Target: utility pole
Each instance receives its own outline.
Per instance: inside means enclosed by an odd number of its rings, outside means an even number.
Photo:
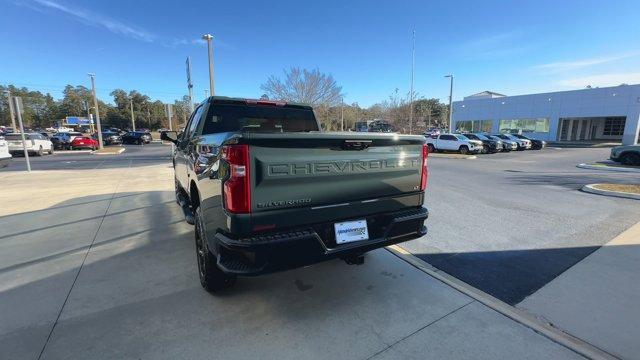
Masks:
[[[103,149],[103,141],[101,127],[98,104],[95,87],[95,74],[91,73],[88,73],[89,78],[90,77],[91,81],[92,93],[94,102],[94,106],[96,115],[96,122],[98,135],[99,149]]]
[[[12,128],[15,132],[17,130],[15,118],[13,102],[12,101],[11,92],[8,90],[3,91],[6,93],[9,106],[11,122],[12,124]]]
[[[450,85],[449,104],[449,111],[448,118],[449,128],[449,132],[452,133],[453,132],[452,123],[452,103],[453,83],[453,75],[446,75],[445,78],[450,78]]]
[[[166,104],[165,107],[166,114],[168,118],[169,128],[170,131],[172,131],[172,121],[173,113],[172,104]]]
[[[203,40],[207,41],[208,50],[209,70],[209,77],[210,89],[211,96],[215,96],[214,83],[214,78],[213,55],[212,42],[213,36],[210,34],[206,34],[202,36]]]
[[[26,148],[26,143],[23,124],[22,115],[22,111],[21,100],[18,96],[13,98],[15,108],[18,118],[20,131],[24,154],[26,162],[28,172],[32,172],[31,171],[30,161],[28,152]]]
[[[135,124],[135,120],[133,106],[133,101],[134,100],[130,99],[130,109],[131,115],[132,127],[132,131],[135,131],[136,129]]]
[[[343,98],[341,98],[341,105],[340,110],[341,108],[341,131],[344,131],[344,114],[343,110],[344,104]]]
[[[194,109],[193,92],[193,84],[191,78],[191,61],[190,57],[187,57],[186,63],[187,77],[189,96],[189,109],[190,113],[193,113]]]
[[[414,81],[415,59],[415,29],[414,27],[413,33],[412,56],[411,80],[410,89],[410,100],[409,105],[410,109],[409,116],[409,134],[412,134],[413,120],[413,109],[414,87]]]

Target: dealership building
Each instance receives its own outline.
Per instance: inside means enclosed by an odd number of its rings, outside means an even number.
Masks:
[[[510,132],[521,133],[532,138],[550,141],[602,141],[621,142],[626,145],[637,144],[640,132],[640,85],[621,85],[616,87],[590,88],[579,90],[512,96],[508,96],[488,91],[465,97],[463,101],[453,102],[452,127],[461,132]]]

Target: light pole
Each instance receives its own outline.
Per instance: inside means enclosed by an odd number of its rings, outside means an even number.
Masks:
[[[453,132],[452,125],[452,100],[453,86],[453,82],[454,76],[452,75],[446,75],[443,77],[448,78],[450,78],[450,85],[449,104],[449,111],[448,118],[449,128],[449,132],[452,133]]]
[[[8,101],[9,105],[10,115],[13,131],[17,131],[16,123],[15,119],[14,108],[11,96],[11,92],[8,90],[4,90],[4,91],[7,96]]]
[[[88,73],[88,77],[89,76],[91,80],[92,96],[93,94],[94,105],[96,116],[96,122],[98,135],[99,149],[103,149],[103,141],[101,127],[99,112],[98,104],[95,87],[95,74],[91,73]]]
[[[207,41],[208,50],[209,70],[209,76],[210,90],[211,96],[215,96],[214,83],[214,78],[213,59],[213,55],[212,42],[213,36],[210,34],[206,34],[202,36],[202,39]]]
[[[409,105],[410,109],[409,116],[409,133],[412,134],[413,116],[413,108],[414,86],[414,80],[415,58],[415,28],[413,31],[412,58],[411,78],[410,91],[410,98]]]
[[[135,120],[133,106],[133,102],[131,98],[130,100],[130,109],[131,115],[132,127],[132,131],[134,131],[136,130],[135,125]]]

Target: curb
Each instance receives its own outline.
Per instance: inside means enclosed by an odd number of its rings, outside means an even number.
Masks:
[[[590,359],[617,359],[616,357],[593,345],[569,334],[547,323],[542,322],[534,316],[504,302],[436,268],[415,256],[397,245],[392,245],[385,248],[393,254],[413,266],[419,270],[468,296],[501,314],[563,346],[577,353]]]
[[[88,154],[92,153],[92,150],[56,150],[53,155],[59,155],[64,156],[69,155]]]
[[[429,153],[428,157],[431,158],[431,157],[440,158],[458,159],[465,160],[477,159],[477,155],[468,155],[456,154],[436,153]]]
[[[92,155],[117,155],[122,153],[126,150],[125,149],[124,147],[115,152],[107,153],[91,152]]]
[[[603,190],[595,188],[594,185],[598,184],[588,184],[581,187],[581,191],[589,193],[607,196],[632,199],[640,200],[640,194],[629,193],[625,192],[620,192],[607,190]]]
[[[631,168],[617,167],[605,165],[594,165],[583,163],[576,165],[576,167],[585,169],[598,170],[608,171],[621,172],[636,173],[640,173],[640,168],[636,169],[637,168]]]

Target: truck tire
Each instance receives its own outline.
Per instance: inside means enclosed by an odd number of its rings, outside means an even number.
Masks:
[[[635,153],[624,153],[620,158],[620,163],[624,165],[636,166],[640,165],[640,155]]]
[[[459,151],[460,154],[467,154],[469,152],[469,148],[465,145],[461,145],[463,146],[460,146]]]
[[[429,144],[427,145],[429,153],[435,152],[436,149],[435,148],[433,144]]]
[[[209,293],[215,293],[234,285],[236,281],[236,276],[232,274],[226,274],[216,265],[216,259],[207,246],[207,237],[203,226],[201,208],[197,207],[195,213],[196,213],[195,230],[196,254],[197,258],[199,278],[202,287]]]

